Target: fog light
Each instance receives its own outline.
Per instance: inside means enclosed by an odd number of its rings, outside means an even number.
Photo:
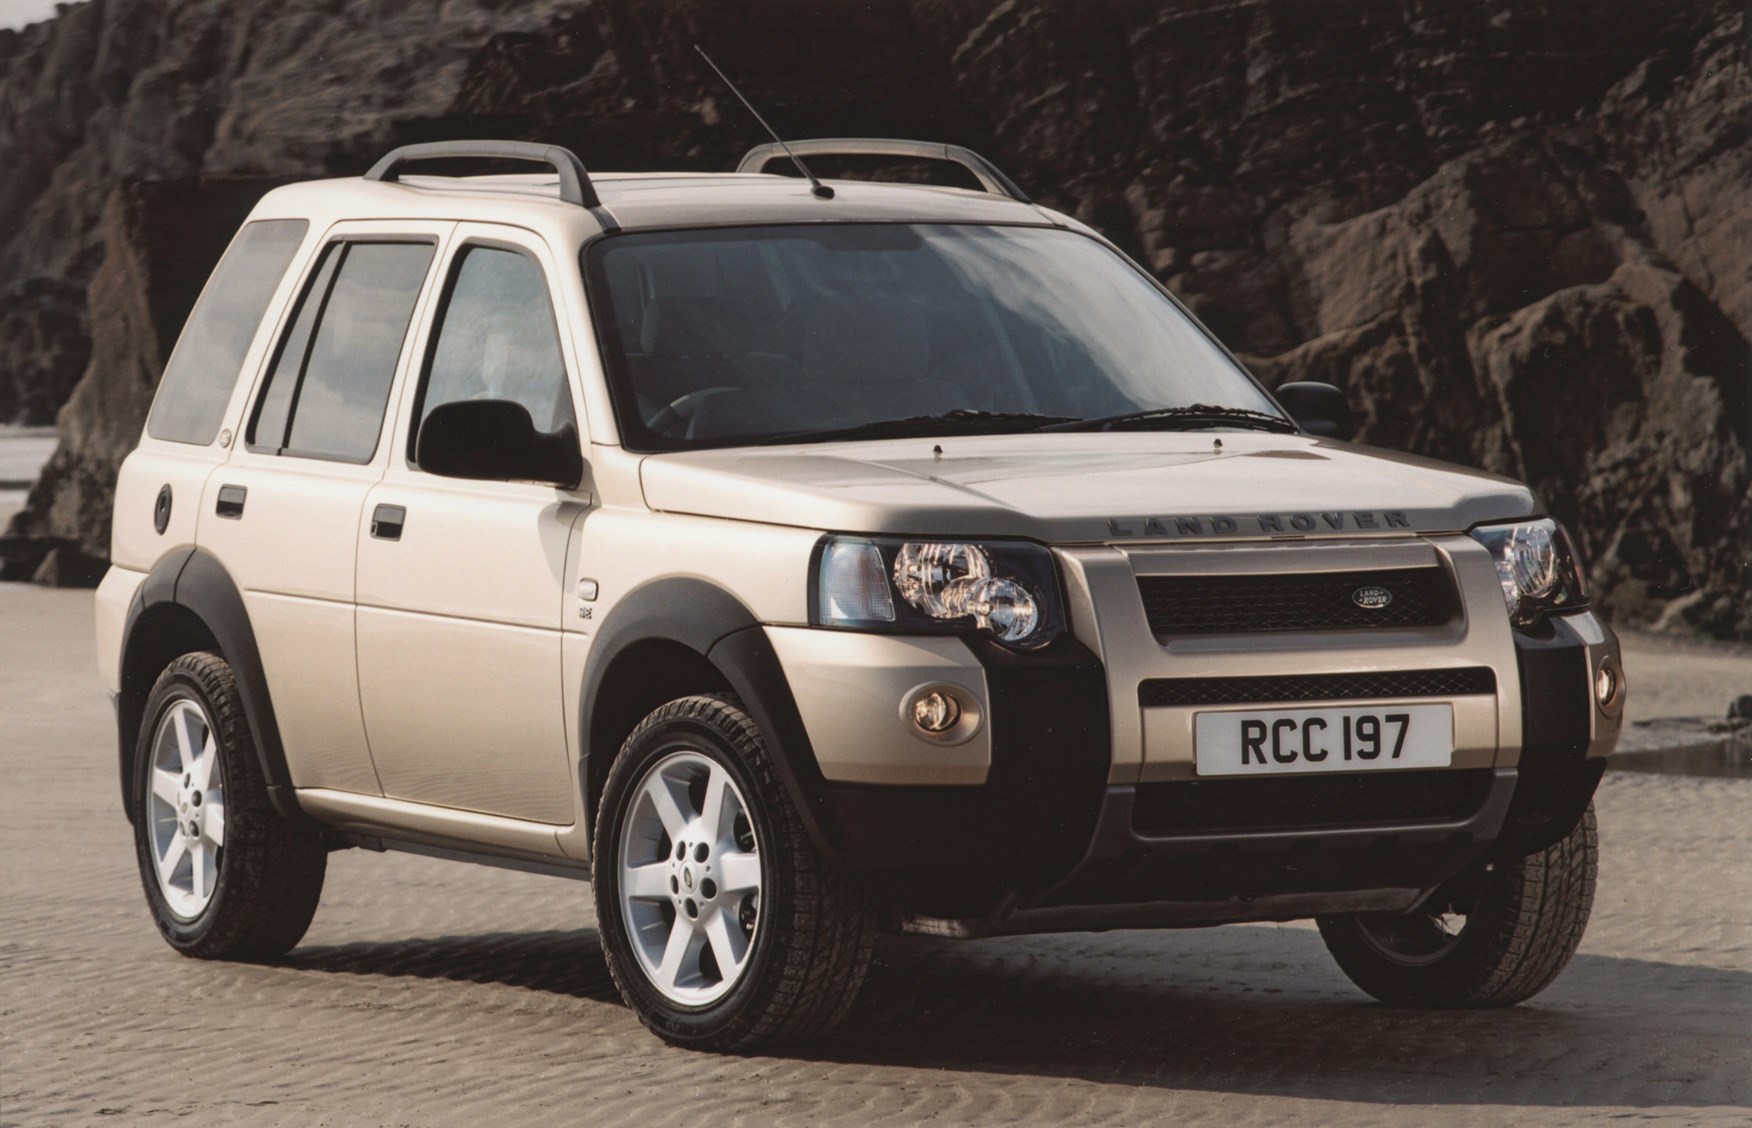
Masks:
[[[961,716],[961,708],[952,695],[940,690],[932,690],[921,694],[913,700],[912,714],[914,723],[927,734],[938,735],[947,732],[957,724]]]
[[[1614,700],[1618,692],[1619,682],[1615,670],[1608,664],[1602,663],[1596,674],[1595,689],[1598,704],[1603,708],[1609,706]]]
[[[913,735],[922,740],[935,744],[956,745],[971,739],[981,726],[982,717],[978,698],[965,689],[951,684],[936,683],[915,687],[902,698],[900,712],[902,720],[910,724]]]

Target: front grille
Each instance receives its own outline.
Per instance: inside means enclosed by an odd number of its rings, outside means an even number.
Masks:
[[[1139,576],[1137,582],[1151,630],[1159,637],[1228,633],[1428,627],[1446,622],[1451,615],[1452,589],[1444,571],[1436,566],[1419,568],[1292,574],[1194,576]],[[1354,596],[1366,588],[1382,588],[1391,594],[1391,601],[1381,606],[1361,607]]]
[[[1368,772],[1148,783],[1137,785],[1133,817],[1134,830],[1147,836],[1345,828],[1462,821],[1482,809],[1493,783],[1493,770],[1485,769]]]
[[[1307,675],[1178,678],[1146,680],[1139,685],[1139,702],[1141,707],[1161,707],[1391,698],[1493,694],[1497,691],[1494,671],[1488,667],[1464,667],[1460,668]]]

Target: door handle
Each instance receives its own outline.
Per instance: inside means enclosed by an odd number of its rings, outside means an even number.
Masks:
[[[375,507],[371,523],[370,534],[373,538],[395,541],[400,539],[405,521],[406,507],[383,504]]]
[[[247,492],[245,487],[234,485],[223,485],[218,492],[215,511],[218,517],[232,519],[240,519],[243,513]]]

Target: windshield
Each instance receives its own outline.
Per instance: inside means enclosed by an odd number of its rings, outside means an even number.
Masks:
[[[1199,404],[1283,416],[1266,395],[1204,332],[1140,272],[1098,241],[1062,229],[947,225],[837,224],[634,233],[601,240],[588,251],[589,286],[623,438],[632,449],[668,450],[821,437],[908,420],[934,419],[932,434],[1008,430]]]

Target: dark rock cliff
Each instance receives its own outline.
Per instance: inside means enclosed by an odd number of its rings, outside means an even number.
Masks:
[[[787,133],[903,135],[960,141],[986,152],[1035,195],[1102,228],[1166,281],[1270,382],[1309,377],[1345,386],[1359,410],[1362,439],[1525,477],[1579,536],[1602,601],[1621,619],[1752,638],[1752,357],[1752,91],[1743,12],[1733,2],[1500,4],[1191,0],[1154,6],[1062,0],[837,2],[378,0],[97,0],[0,39],[0,417],[39,419],[61,404],[62,445],[16,529],[105,549],[108,481],[134,437],[175,328],[252,193],[275,179],[354,172],[396,142],[458,136],[536,137],[573,146],[598,168],[724,168],[760,136],[690,50],[701,41]]]

